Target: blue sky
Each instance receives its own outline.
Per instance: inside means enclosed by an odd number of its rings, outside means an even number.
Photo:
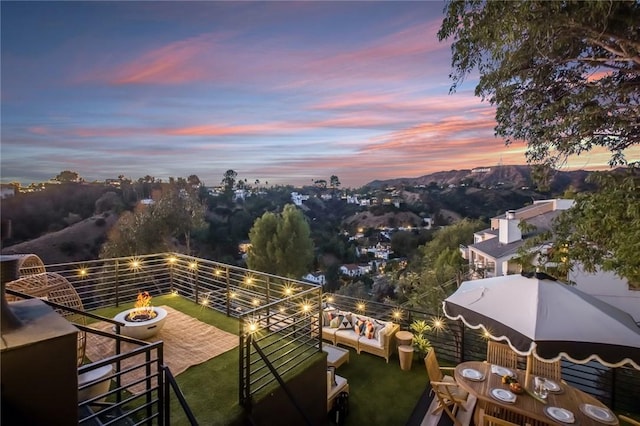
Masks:
[[[449,94],[450,44],[438,42],[436,34],[443,16],[440,2],[2,2],[2,120],[1,181],[35,182],[50,179],[63,170],[74,170],[87,180],[114,178],[122,174],[135,180],[147,174],[159,178],[197,176],[209,186],[218,185],[227,169],[236,170],[239,178],[276,184],[302,185],[337,174],[344,187],[357,187],[375,179],[414,177],[437,171],[503,164],[525,164],[523,143],[507,147],[494,136],[494,108],[473,96],[473,78],[454,94]],[[607,163],[595,154],[579,158],[569,166],[594,169]]]

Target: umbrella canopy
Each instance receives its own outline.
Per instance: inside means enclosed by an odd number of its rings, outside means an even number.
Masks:
[[[495,340],[506,340],[512,349],[521,355],[534,355],[549,362],[564,357],[576,363],[585,363],[593,359],[611,367],[617,367],[628,363],[640,370],[640,328],[629,314],[573,287],[556,281],[543,274],[536,274],[530,277],[519,275],[511,275],[463,282],[456,292],[444,300],[443,307],[446,317],[455,320],[461,320],[468,326],[475,329],[482,328]]]

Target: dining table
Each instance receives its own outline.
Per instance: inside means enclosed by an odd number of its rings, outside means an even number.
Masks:
[[[454,371],[454,377],[459,386],[477,398],[477,412],[479,407],[489,414],[499,416],[518,424],[527,425],[591,426],[618,425],[619,421],[615,413],[594,397],[564,382],[547,381],[548,394],[546,398],[542,398],[533,392],[534,380],[530,380],[525,384],[525,370],[504,367],[481,361],[471,361],[458,364]],[[513,377],[520,383],[523,391],[520,395],[510,391],[510,385],[502,382],[505,374]]]

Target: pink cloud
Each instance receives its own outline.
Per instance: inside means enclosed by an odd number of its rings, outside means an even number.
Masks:
[[[170,43],[143,53],[139,58],[106,71],[97,71],[94,76],[89,78],[105,79],[116,85],[133,84],[178,84],[199,81],[214,80],[222,75],[226,75],[227,71],[219,63],[222,56],[220,52],[222,42],[229,39],[232,35],[225,33],[208,33]]]

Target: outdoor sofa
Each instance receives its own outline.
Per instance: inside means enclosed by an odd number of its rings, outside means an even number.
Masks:
[[[359,314],[343,311],[332,307],[328,307],[323,310],[322,339],[328,341],[335,345],[342,345],[354,348],[359,355],[362,351],[385,358],[387,363],[396,346],[395,335],[399,329],[399,325],[389,321],[383,321]]]

